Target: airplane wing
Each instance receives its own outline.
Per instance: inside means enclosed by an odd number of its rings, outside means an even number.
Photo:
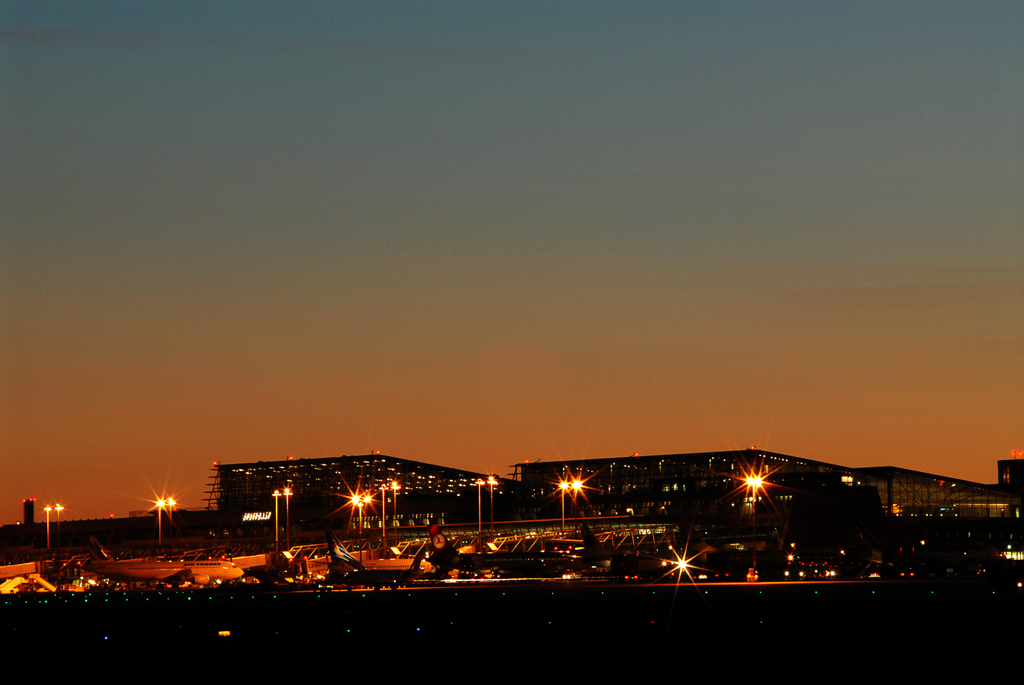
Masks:
[[[173,583],[191,581],[193,578],[193,574],[191,570],[187,568],[181,570],[168,576],[163,579],[164,582]]]

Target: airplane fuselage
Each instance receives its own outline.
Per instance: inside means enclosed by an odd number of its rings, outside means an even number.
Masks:
[[[527,576],[550,577],[558,576],[570,570],[578,568],[580,560],[577,556],[554,553],[537,553],[494,552],[485,554],[463,554],[458,557],[463,570],[517,577]]]
[[[100,561],[94,560],[87,563],[84,568],[87,572],[117,580],[129,582],[160,581],[189,581],[199,584],[207,584],[212,581],[232,580],[241,577],[245,572],[229,561],[200,561],[186,562],[137,560],[115,561]]]

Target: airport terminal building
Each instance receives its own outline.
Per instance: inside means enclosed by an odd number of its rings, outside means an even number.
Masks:
[[[582,482],[577,500],[569,505],[573,512],[588,519],[625,516],[637,521],[670,523],[695,532],[700,539],[715,545],[755,546],[779,549],[792,546],[838,549],[868,542],[878,547],[918,541],[987,543],[1020,555],[1024,532],[1020,480],[1002,476],[1011,470],[1000,461],[1000,484],[989,485],[894,467],[854,468],[751,448],[746,450],[516,464],[514,477],[522,515],[528,519],[556,515],[563,497],[561,483]],[[755,474],[763,480],[755,490],[747,480]]]
[[[524,498],[540,501],[558,494],[560,481],[579,479],[585,483],[587,511],[631,509],[633,514],[659,515],[668,512],[671,507],[686,503],[690,511],[705,513],[718,509],[746,486],[746,478],[754,473],[764,476],[766,493],[783,512],[787,507],[788,495],[807,489],[838,486],[876,488],[884,514],[898,516],[948,516],[1020,518],[1021,492],[1008,484],[988,485],[893,467],[853,468],[750,448],[740,451],[625,457],[557,462],[539,462],[516,464],[514,477]]]
[[[1020,460],[999,463],[1000,484],[988,485],[893,467],[853,468],[751,448],[746,450],[562,461],[516,463],[507,478],[377,454],[215,465],[205,510],[164,512],[163,545],[178,551],[219,547],[231,553],[252,553],[286,545],[322,545],[325,530],[339,531],[369,547],[405,540],[424,537],[431,522],[455,528],[466,541],[483,529],[491,535],[556,535],[563,528],[572,536],[582,518],[596,531],[654,531],[709,545],[767,549],[838,549],[869,543],[874,547],[924,540],[934,543],[984,543],[1020,556],[1024,539]],[[143,553],[158,542],[157,514],[151,510],[128,518],[62,522],[65,545],[72,549],[84,546],[90,534],[120,552]],[[0,552],[8,564],[46,552],[46,530],[42,522],[0,527]],[[355,492],[372,497],[360,513],[350,502]],[[753,489],[747,478],[756,473],[763,481]]]
[[[342,507],[354,493],[379,493],[397,483],[402,498],[416,501],[476,496],[477,482],[488,479],[489,475],[403,459],[375,453],[370,455],[332,457],[237,464],[216,464],[211,488],[207,499],[209,508],[224,511],[249,511],[274,506],[274,491],[280,493],[287,487],[291,492],[291,506],[302,508]]]

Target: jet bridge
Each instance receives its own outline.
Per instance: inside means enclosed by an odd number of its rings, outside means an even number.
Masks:
[[[57,588],[40,575],[45,571],[46,562],[40,561],[19,564],[0,566],[0,577],[3,581],[0,585],[0,594],[8,594],[20,591],[25,584],[30,584],[35,591],[55,592]]]

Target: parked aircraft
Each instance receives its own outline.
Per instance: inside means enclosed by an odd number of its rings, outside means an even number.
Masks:
[[[327,583],[336,584],[343,584],[349,587],[362,586],[377,588],[386,586],[395,587],[406,584],[422,575],[421,565],[427,552],[426,545],[420,550],[410,564],[404,560],[394,560],[403,562],[398,569],[392,564],[387,567],[368,568],[348,552],[332,532],[327,530],[326,535],[330,559],[330,576]]]
[[[977,575],[984,570],[994,574],[998,570],[1011,564],[999,549],[989,544],[982,543],[954,544],[932,543],[927,545],[913,546],[894,546],[886,550],[886,560],[891,567],[888,573],[933,575],[937,576],[952,575]]]
[[[429,532],[431,553],[427,560],[437,571],[438,575],[443,577],[460,568],[460,553],[454,544],[450,542],[437,524],[431,526]]]
[[[586,571],[604,572],[614,576],[643,576],[648,577],[659,576],[678,568],[678,562],[670,561],[660,557],[632,552],[623,553],[607,549],[597,538],[586,523],[582,521],[583,547],[576,550],[582,561],[581,567]]]
[[[96,575],[126,582],[139,581],[146,582],[159,581],[171,583],[190,582],[201,585],[207,585],[214,581],[234,580],[245,574],[231,560],[178,561],[124,560],[115,560],[92,535],[89,539],[88,547],[91,558],[83,565],[83,570]]]
[[[581,559],[578,555],[553,552],[504,552],[496,551],[485,553],[459,553],[447,539],[438,526],[434,525],[430,530],[431,545],[434,550],[429,562],[437,567],[444,573],[457,569],[461,571],[497,577],[556,577],[580,568]]]

